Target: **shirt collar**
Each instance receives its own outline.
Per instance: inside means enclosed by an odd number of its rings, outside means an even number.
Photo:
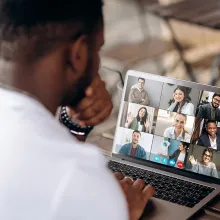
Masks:
[[[173,125],[171,132],[171,135],[174,136],[175,136],[175,129]],[[178,139],[180,136],[182,139],[182,132],[184,131],[181,131],[180,135],[176,138]]]

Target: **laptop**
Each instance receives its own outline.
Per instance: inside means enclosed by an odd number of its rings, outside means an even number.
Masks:
[[[210,113],[210,108],[214,99],[215,110],[219,111],[220,102],[219,97],[213,96],[216,93],[220,93],[220,88],[172,78],[131,70],[129,70],[126,75],[117,124],[114,139],[112,151],[108,165],[112,172],[122,172],[125,176],[129,176],[135,180],[139,178],[144,180],[146,184],[150,184],[154,186],[156,193],[146,206],[146,210],[143,216],[149,219],[191,219],[202,208],[210,201],[214,199],[220,192],[220,145],[219,147],[220,139],[219,122],[217,116],[214,111]],[[210,114],[205,114],[209,111]]]

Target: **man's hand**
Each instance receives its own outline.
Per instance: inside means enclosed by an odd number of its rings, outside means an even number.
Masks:
[[[86,126],[91,125],[89,126],[94,126],[98,124],[107,118],[110,114],[112,110],[113,106],[110,95],[106,89],[105,84],[101,79],[99,75],[98,74],[91,84],[86,90],[86,96],[79,104],[74,111],[78,116],[77,118],[79,121],[81,126]]]
[[[125,177],[120,173],[114,173],[115,177],[118,179],[121,186],[126,197],[127,201],[130,219],[131,220],[136,220],[140,218],[143,212],[148,200],[151,198],[154,193],[154,188],[150,185],[145,186],[145,185],[144,181],[139,179],[135,181],[128,177],[123,178]]]

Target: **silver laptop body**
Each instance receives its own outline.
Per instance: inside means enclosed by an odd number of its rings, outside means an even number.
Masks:
[[[215,177],[206,175],[211,170],[198,165],[198,161],[203,159],[208,156],[201,154],[206,147],[197,145],[198,141],[192,144],[192,139],[195,134],[196,129],[201,133],[205,120],[201,121],[198,127],[196,127],[195,117],[199,110],[199,106],[207,102],[213,93],[220,93],[220,88],[181,80],[174,79],[133,70],[129,70],[126,75],[117,124],[112,153],[110,160],[125,164],[164,175],[204,186],[210,187],[214,189],[211,193],[194,206],[190,208],[186,206],[153,197],[146,207],[143,219],[187,219],[191,218],[220,192],[220,173],[219,169],[220,157],[220,151],[213,150],[214,157],[210,165]],[[170,159],[174,149],[180,141],[169,137],[164,137],[165,133],[174,134],[172,128],[176,132],[175,127],[172,123],[177,118],[176,113],[181,112],[176,109],[173,113],[170,107],[173,103],[172,102],[175,89],[178,85],[184,87],[188,90],[189,99],[185,103],[191,103],[194,108],[190,110],[192,114],[187,116],[186,130],[190,130],[189,134],[191,139],[185,154],[185,158],[181,151],[176,150],[179,154],[175,166],[172,158]],[[133,126],[128,127],[128,115],[133,114],[133,121],[135,117],[137,110],[146,105],[148,112],[148,127],[142,124],[136,120]],[[122,148],[128,149],[133,141],[133,133],[137,128],[140,130],[141,136],[138,144],[143,147],[147,156],[140,158],[144,153],[139,150],[139,153],[130,151],[128,156]],[[139,94],[137,90],[139,81],[143,83],[143,80],[137,80],[141,78],[145,80],[143,89],[147,92],[147,97],[140,103],[141,100],[129,101],[130,96],[134,95],[135,91]],[[189,160],[189,156],[193,156],[200,170],[192,171],[192,167],[196,167]],[[167,149],[163,148],[164,143],[168,145]],[[188,137],[185,133],[185,143]],[[188,188],[189,193],[192,188]],[[148,132],[145,128],[149,127]],[[200,173],[207,171],[205,174]],[[127,128],[125,125],[127,122]],[[186,107],[185,112],[187,113]]]

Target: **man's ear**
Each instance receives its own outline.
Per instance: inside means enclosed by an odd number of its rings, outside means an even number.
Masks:
[[[71,44],[69,56],[69,62],[76,73],[80,74],[80,75],[84,73],[86,69],[88,60],[88,52],[87,37],[84,35],[82,35],[75,41]]]

